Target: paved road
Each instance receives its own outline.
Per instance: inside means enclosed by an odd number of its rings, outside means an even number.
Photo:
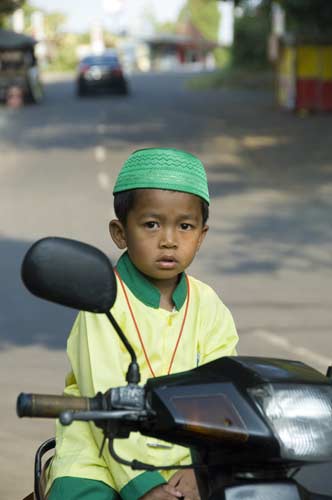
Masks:
[[[186,74],[133,75],[131,97],[99,97],[77,100],[71,79],[48,81],[44,105],[17,110],[0,109],[0,301],[0,386],[5,397],[1,404],[0,496],[5,499],[20,498],[32,488],[32,456],[39,442],[52,434],[53,424],[49,422],[17,420],[14,409],[16,396],[20,391],[61,392],[67,365],[64,352],[66,337],[75,313],[28,296],[20,283],[19,270],[22,256],[32,242],[47,235],[60,235],[80,239],[101,247],[115,260],[118,256],[107,235],[107,223],[112,214],[112,185],[122,162],[134,149],[156,145],[181,147],[199,155],[206,165],[211,188],[212,204],[209,236],[190,272],[214,285],[233,312],[241,338],[240,354],[275,356],[299,359],[324,372],[332,357],[332,285],[332,225],[331,221],[332,187],[331,117],[327,116],[299,117],[277,111],[270,94],[256,91],[226,90],[192,93],[185,89]],[[332,490],[330,466],[323,478],[314,470],[304,477],[317,491]]]

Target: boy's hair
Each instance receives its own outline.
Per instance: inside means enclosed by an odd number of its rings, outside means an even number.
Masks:
[[[128,213],[133,209],[135,204],[137,195],[140,189],[131,190],[123,191],[118,193],[114,193],[114,211],[116,216],[119,220],[124,226],[126,225]],[[209,206],[207,202],[200,197],[202,212],[203,226],[205,225],[208,219],[209,215]]]

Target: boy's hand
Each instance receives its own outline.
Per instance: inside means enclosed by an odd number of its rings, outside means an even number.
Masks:
[[[183,494],[174,486],[168,483],[157,486],[152,489],[143,496],[139,500],[174,500],[178,498],[182,498]]]
[[[169,481],[169,485],[173,486],[182,493],[184,500],[200,500],[200,497],[197,484],[195,475],[193,469],[187,469],[185,470],[179,470],[173,475]]]

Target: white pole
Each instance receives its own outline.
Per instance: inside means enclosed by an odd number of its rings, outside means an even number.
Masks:
[[[34,11],[31,16],[32,30],[34,38],[38,41],[44,40],[45,38],[44,19],[44,15],[43,13],[39,11]]]
[[[24,16],[23,9],[18,9],[13,13],[12,18],[12,22],[13,30],[17,32],[22,33],[24,30]]]
[[[102,53],[105,49],[103,34],[103,30],[100,22],[99,21],[95,21],[91,26],[90,33],[90,39],[91,49],[93,53],[98,54]]]
[[[227,47],[233,46],[234,36],[234,0],[231,0],[226,2],[218,2],[218,6],[220,14],[220,20],[218,36],[218,41],[220,45]]]
[[[272,6],[272,33],[278,36],[283,36],[285,32],[285,12],[283,8],[281,7],[279,3],[273,1]]]

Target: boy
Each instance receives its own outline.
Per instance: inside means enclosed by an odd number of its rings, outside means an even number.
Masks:
[[[188,153],[174,149],[162,148],[152,148],[135,151],[125,163],[120,172],[114,188],[114,208],[117,219],[110,221],[110,234],[118,248],[125,251],[117,263],[118,294],[112,312],[136,352],[141,371],[142,384],[150,377],[183,371],[226,355],[234,355],[238,338],[231,314],[211,288],[199,281],[186,275],[185,271],[194,258],[207,233],[209,195],[205,170],[199,159]],[[198,500],[199,496],[192,471],[164,472],[137,472],[114,461],[105,446],[102,457],[98,456],[103,433],[91,423],[76,422],[64,429],[57,423],[57,449],[50,470],[49,484],[51,486],[48,500],[173,500],[181,497],[187,500]],[[109,387],[125,385],[125,376],[129,360],[129,355],[105,316],[82,312],[77,317],[68,341],[68,354],[72,370],[66,381],[65,394],[92,397],[97,391],[105,392]],[[191,463],[188,449],[132,433],[129,439],[115,441],[118,455],[128,459],[136,459],[156,465],[180,465]]]

